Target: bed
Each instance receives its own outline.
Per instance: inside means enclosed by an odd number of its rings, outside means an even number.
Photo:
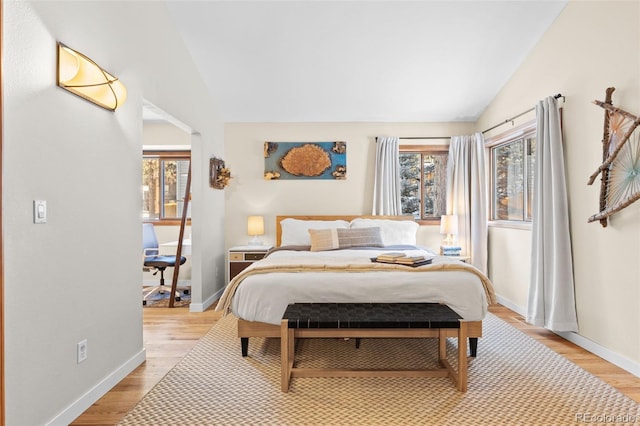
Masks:
[[[435,302],[447,304],[468,322],[471,355],[475,356],[478,338],[482,336],[482,321],[495,297],[491,283],[478,269],[457,260],[437,255],[430,250],[416,245],[417,223],[407,216],[276,216],[276,246],[261,260],[254,263],[235,277],[226,288],[216,308],[224,313],[231,312],[238,318],[238,336],[241,340],[242,355],[247,356],[249,337],[279,337],[281,318],[288,304],[300,302]],[[411,256],[423,256],[432,261],[420,267],[374,262],[378,255],[389,253],[401,253]]]

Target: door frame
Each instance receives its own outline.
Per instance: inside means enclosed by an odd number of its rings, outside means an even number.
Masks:
[[[0,425],[5,426],[5,365],[4,356],[5,352],[4,339],[4,328],[5,324],[4,305],[4,240],[2,230],[3,230],[2,203],[2,190],[3,184],[2,180],[3,172],[2,168],[3,148],[3,141],[2,137],[3,131],[3,94],[2,90],[3,84],[3,41],[2,37],[3,7],[3,0],[0,0],[0,320],[0,412]]]

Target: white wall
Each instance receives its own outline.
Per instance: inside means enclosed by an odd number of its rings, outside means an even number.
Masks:
[[[191,137],[189,133],[168,122],[154,121],[144,121],[143,126],[142,142],[144,146],[163,145],[177,145],[184,146],[186,150],[190,149],[191,141]]]
[[[518,312],[523,313],[527,306],[527,302],[530,268],[531,242],[531,230],[513,229],[498,227],[489,227],[488,243],[489,247],[489,257],[488,274],[494,285],[495,292],[500,298],[500,302],[513,309],[517,307]]]
[[[275,243],[275,216],[286,214],[327,214],[371,214],[375,156],[375,136],[447,136],[472,133],[473,123],[453,123],[225,123],[225,140],[226,164],[230,167],[233,178],[229,187],[225,189],[226,205],[226,247],[246,244],[250,238],[246,233],[247,215],[265,215],[265,235],[263,240],[271,244]],[[267,181],[263,179],[264,166],[263,145],[265,141],[310,142],[315,141],[347,141],[347,179],[342,181],[312,180],[293,180]],[[437,248],[442,238],[438,227],[426,226],[419,230],[419,243]],[[446,144],[446,140],[428,141],[434,144]],[[421,142],[405,140],[401,143],[416,144]]]
[[[223,260],[222,215],[213,209],[221,210],[225,199],[215,191],[204,191],[198,180],[205,177],[209,154],[223,155],[222,128],[216,108],[172,25],[162,2],[97,1],[87,2],[3,2],[3,78],[4,126],[3,133],[4,301],[6,425],[67,424],[144,359],[142,343],[140,187],[143,97],[198,131],[193,202],[194,233],[198,227],[197,249],[208,254],[194,260],[194,272],[202,282],[201,292],[192,296],[199,302],[209,297],[224,283],[214,277],[215,264],[208,259]],[[128,101],[115,113],[103,110],[55,86],[56,40],[86,54],[123,80],[128,89]],[[48,224],[32,224],[32,202],[35,198],[48,200]],[[88,339],[88,360],[76,364],[76,342]]]
[[[526,60],[478,121],[478,129],[486,128],[532,106],[542,98],[559,93],[566,96],[564,111],[565,158],[567,170],[579,333],[577,339],[602,350],[603,354],[622,366],[640,375],[640,265],[640,203],[635,203],[613,216],[608,227],[603,229],[598,223],[587,223],[587,219],[598,210],[599,180],[592,186],[587,185],[588,177],[601,164],[602,150],[603,110],[591,102],[596,99],[604,100],[606,87],[616,87],[613,98],[613,104],[635,114],[640,114],[640,64],[638,58],[640,47],[640,2],[593,1],[589,2],[571,1]],[[497,273],[492,278],[498,291],[526,309],[526,288],[529,278],[504,272],[511,251],[530,239],[526,231],[493,228],[491,232],[491,269]],[[523,248],[523,257],[513,263],[512,272],[529,270],[528,255]]]

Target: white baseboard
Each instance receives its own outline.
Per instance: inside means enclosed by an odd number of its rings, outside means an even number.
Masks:
[[[91,389],[50,421],[46,425],[57,426],[67,426],[84,412],[109,391],[118,383],[145,361],[146,357],[146,351],[143,347],[143,349],[110,374]]]
[[[224,291],[224,287],[208,298],[202,303],[190,303],[189,308],[190,312],[203,312],[219,299]]]
[[[569,341],[602,358],[619,367],[640,378],[640,364],[631,360],[600,345],[592,341],[577,333],[571,332],[554,332]]]
[[[526,309],[524,309],[517,305],[513,302],[498,295],[496,295],[496,299],[498,303],[519,314],[526,317]]]
[[[625,357],[613,351],[594,342],[575,332],[554,332],[554,333],[571,342],[596,355],[640,378],[640,364]],[[525,317],[526,317],[526,309],[525,309],[502,297],[496,296],[498,303]]]

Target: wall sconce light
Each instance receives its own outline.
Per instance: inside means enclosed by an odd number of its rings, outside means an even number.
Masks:
[[[249,216],[247,224],[247,231],[248,235],[253,236],[248,245],[263,245],[263,241],[257,237],[260,235],[264,235],[264,220],[263,216]]]
[[[58,43],[57,70],[57,85],[103,108],[114,111],[125,102],[127,93],[124,85],[115,77],[104,70],[92,60],[83,54],[68,47],[62,43]]]

